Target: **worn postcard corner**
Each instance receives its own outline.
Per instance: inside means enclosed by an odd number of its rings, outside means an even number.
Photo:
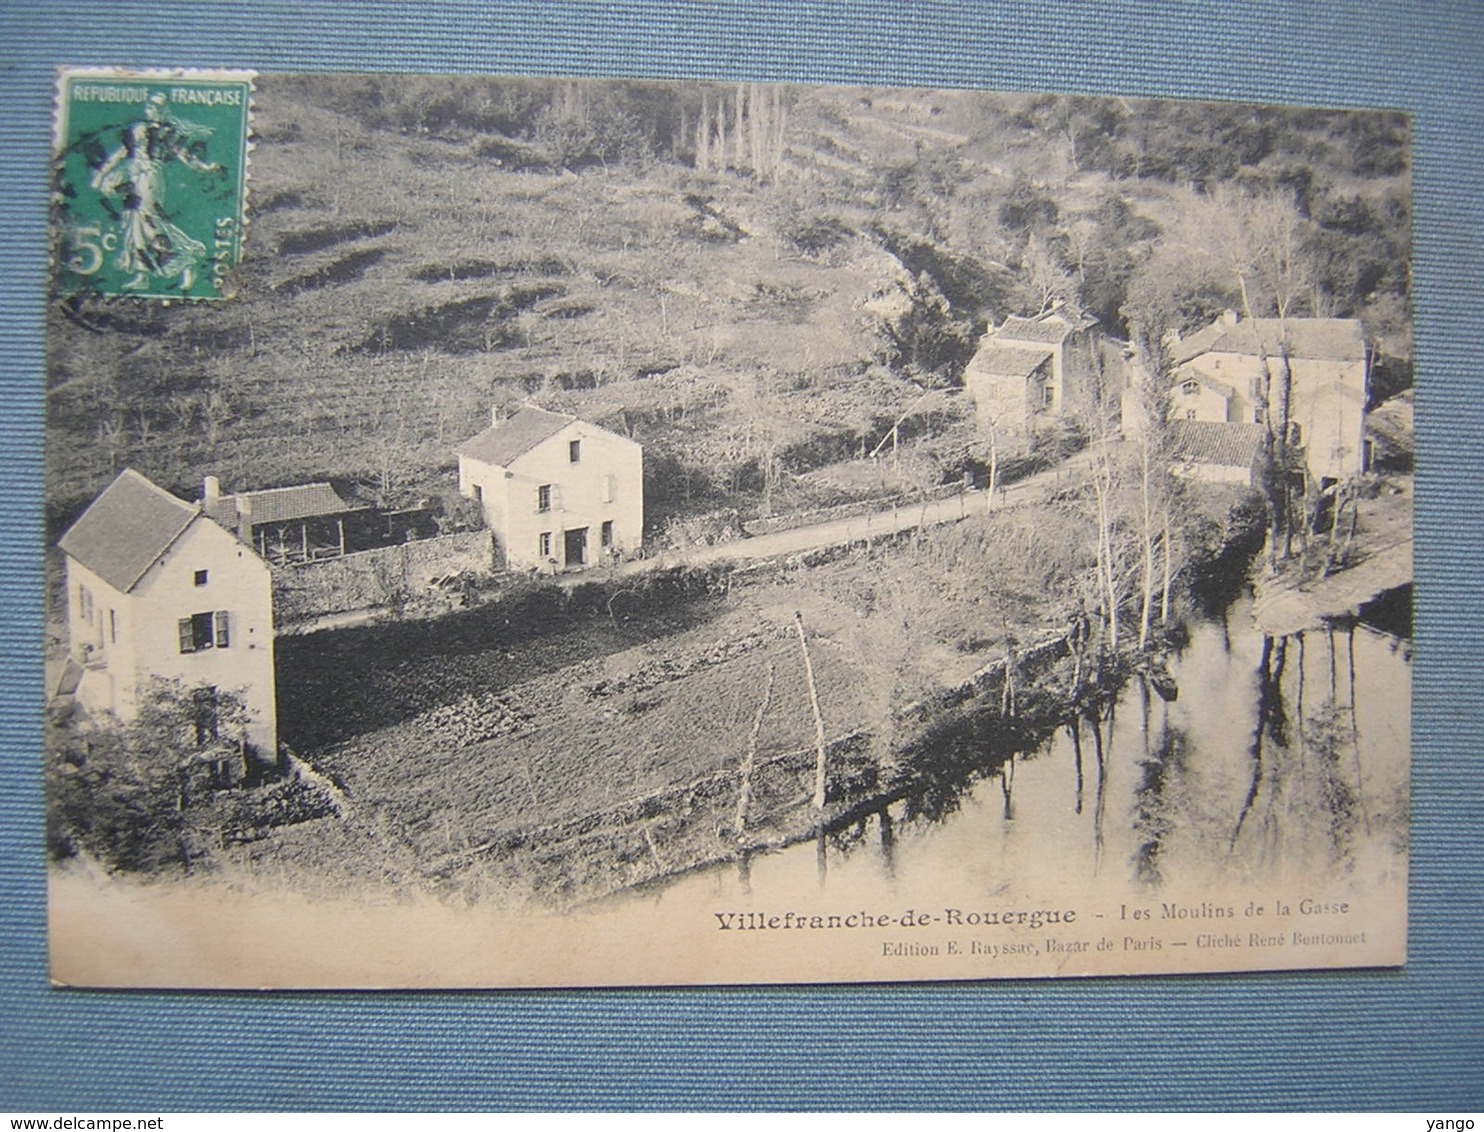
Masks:
[[[52,975],[58,987],[499,987],[903,981],[1393,966],[1405,961],[1410,735],[1413,432],[1410,122],[1394,112],[1023,94],[742,84],[85,68],[58,75],[52,305],[48,316],[46,770]],[[254,220],[244,241],[250,143]]]

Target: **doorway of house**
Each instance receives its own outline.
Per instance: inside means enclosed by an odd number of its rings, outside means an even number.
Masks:
[[[587,561],[588,533],[588,528],[565,530],[564,535],[565,567],[585,565]]]

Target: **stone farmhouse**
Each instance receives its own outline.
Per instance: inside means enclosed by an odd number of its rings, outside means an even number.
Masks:
[[[240,695],[250,715],[246,739],[260,759],[270,763],[278,758],[271,570],[261,557],[207,515],[200,505],[184,502],[131,469],[123,472],[103,491],[59,541],[64,555],[70,652],[58,693],[71,695],[90,712],[111,712],[126,723],[137,715],[140,698],[152,678],[175,679],[207,700],[217,689]],[[204,750],[219,739],[211,726],[198,726],[196,740]]]
[[[1294,318],[1241,320],[1231,311],[1198,332],[1170,341],[1174,373],[1170,405],[1171,420],[1263,424],[1276,408],[1283,355],[1287,356],[1291,383],[1289,418],[1294,440],[1302,447],[1309,474],[1322,486],[1359,474],[1367,467],[1364,433],[1367,386],[1367,352],[1360,321],[1349,319]]]
[[[963,382],[974,400],[978,418],[986,425],[1009,434],[1030,432],[1038,423],[1082,414],[1093,409],[1099,400],[1100,344],[1095,321],[1055,310],[1031,319],[1009,315],[1000,327],[993,327],[981,338],[977,351],[964,370]]]
[[[643,527],[643,453],[640,444],[579,418],[526,406],[507,420],[492,419],[492,425],[457,448],[460,492],[480,503],[487,525],[494,534],[497,554],[509,568],[577,569],[639,550]]]

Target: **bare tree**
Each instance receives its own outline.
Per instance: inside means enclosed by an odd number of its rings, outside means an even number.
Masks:
[[[1061,304],[1075,307],[1077,292],[1076,282],[1050,247],[1037,233],[1031,233],[1021,257],[1021,278],[1032,298],[1038,316],[1046,313]]]
[[[1256,396],[1263,409],[1263,484],[1269,519],[1269,559],[1272,570],[1291,552],[1296,522],[1302,522],[1302,510],[1294,507],[1291,440],[1292,377],[1288,320],[1314,292],[1315,268],[1306,249],[1307,226],[1292,196],[1279,191],[1250,191],[1221,184],[1204,196],[1196,197],[1167,234],[1169,239],[1143,264],[1124,312],[1142,311],[1150,333],[1154,327],[1148,316],[1158,312],[1172,324],[1183,299],[1213,288],[1235,296],[1253,336],[1259,363],[1260,386]]]

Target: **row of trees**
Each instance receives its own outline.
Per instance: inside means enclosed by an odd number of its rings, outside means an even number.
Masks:
[[[1120,439],[1113,430],[1111,404],[1097,408],[1080,421],[1090,440],[1089,489],[1098,529],[1091,606],[1096,609],[1111,651],[1135,638],[1141,651],[1150,645],[1155,627],[1170,617],[1172,584],[1189,552],[1181,519],[1187,487],[1170,472],[1170,399],[1176,378],[1171,333],[1209,320],[1212,300],[1235,306],[1243,318],[1265,328],[1257,343],[1261,386],[1254,393],[1266,410],[1261,414],[1260,487],[1265,510],[1270,568],[1276,570],[1297,551],[1306,560],[1322,520],[1332,534],[1325,546],[1324,568],[1333,566],[1342,541],[1342,516],[1324,505],[1334,497],[1313,491],[1303,453],[1294,443],[1290,419],[1293,400],[1290,323],[1295,317],[1321,314],[1316,297],[1317,268],[1305,238],[1306,223],[1290,193],[1220,186],[1199,197],[1130,274],[1129,297],[1122,312],[1129,330],[1133,355],[1133,403],[1122,406],[1140,425],[1133,435]],[[1357,495],[1353,485],[1340,485],[1337,495],[1353,507]]]
[[[926,91],[916,101],[967,137],[1013,144],[1019,135],[1045,139],[1061,155],[1068,173],[1099,171],[1124,179],[1224,181],[1249,168],[1301,182],[1305,171],[1324,166],[1351,177],[1389,176],[1405,170],[1409,128],[1404,114],[1069,95],[949,94],[941,99]],[[701,150],[693,127],[708,116],[701,108],[733,97],[727,84],[628,80],[593,81],[362,74],[331,76],[269,76],[259,81],[265,92],[280,90],[327,105],[374,127],[422,133],[482,133],[533,139],[550,120],[583,120],[596,134],[627,135],[647,146],[647,156],[692,160]],[[871,92],[824,92],[821,113],[838,118],[850,101],[871,108]],[[802,97],[799,89],[777,84],[749,84],[740,98],[767,97],[790,103]]]
[[[709,91],[703,91],[700,111],[696,120],[693,163],[696,169],[705,172],[727,169],[748,174],[761,181],[777,181],[782,164],[788,123],[789,101],[785,88],[771,84],[738,84],[731,93],[718,92],[713,106]]]

